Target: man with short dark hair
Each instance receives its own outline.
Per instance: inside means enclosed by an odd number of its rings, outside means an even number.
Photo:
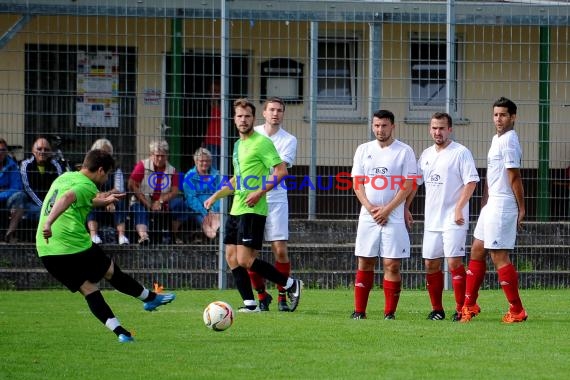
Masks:
[[[430,120],[429,132],[434,144],[423,151],[418,161],[418,171],[425,186],[425,198],[424,229],[422,250],[426,271],[426,284],[432,307],[427,319],[436,321],[446,319],[443,304],[444,276],[441,263],[446,259],[451,276],[456,305],[452,321],[460,321],[465,295],[466,272],[463,261],[466,251],[465,246],[469,223],[469,201],[479,181],[479,176],[471,152],[464,146],[452,140],[452,118],[448,113],[436,112]]]
[[[467,272],[465,302],[462,311],[462,323],[468,323],[480,310],[477,304],[478,291],[484,279],[486,268],[486,257],[488,251],[498,273],[498,279],[509,304],[509,309],[502,320],[505,324],[524,322],[528,317],[520,298],[518,287],[518,274],[509,257],[509,253],[514,249],[517,232],[525,216],[524,192],[520,169],[522,165],[522,151],[517,134],[514,129],[517,111],[517,105],[509,99],[502,97],[493,104],[493,117],[496,133],[493,137],[487,158],[487,175],[482,202],[483,206],[474,231],[470,259]]]
[[[96,149],[89,151],[85,157],[81,170],[77,172],[68,172],[57,178],[50,188],[43,204],[36,236],[36,248],[39,256],[47,271],[63,284],[72,292],[80,292],[84,297],[91,311],[105,326],[116,334],[120,343],[133,342],[132,334],[122,326],[103,297],[96,284],[104,278],[118,291],[144,301],[144,310],[151,311],[174,300],[176,295],[170,293],[158,294],[147,289],[121,270],[110,256],[106,255],[99,245],[93,243],[88,231],[85,227],[87,216],[93,207],[104,207],[125,197],[125,193],[119,193],[112,191],[98,194],[98,186],[104,184],[114,166],[114,160],[108,152]]]
[[[355,255],[358,261],[354,287],[354,311],[350,317],[356,320],[367,319],[366,310],[369,296],[374,284],[374,272],[380,257],[384,273],[382,287],[385,295],[384,320],[394,320],[401,289],[401,260],[410,256],[410,243],[405,216],[406,211],[405,202],[413,190],[417,168],[415,155],[411,147],[396,139],[393,133],[396,127],[394,114],[387,110],[378,110],[373,115],[371,127],[375,140],[359,145],[355,152],[351,174],[353,178],[354,192],[362,206],[359,216],[355,246]],[[386,181],[389,185],[378,187],[376,180]]]

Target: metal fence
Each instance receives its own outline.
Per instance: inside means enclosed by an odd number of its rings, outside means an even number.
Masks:
[[[397,137],[413,147],[417,155],[431,144],[427,127],[431,113],[444,110],[454,116],[454,138],[471,149],[484,178],[487,152],[494,131],[491,110],[492,101],[501,96],[512,98],[519,106],[516,126],[523,148],[527,219],[540,222],[568,222],[570,215],[570,131],[570,7],[567,1],[519,0],[507,1],[362,1],[87,0],[67,1],[50,0],[0,1],[0,135],[8,141],[19,161],[31,155],[31,145],[37,136],[46,134],[70,162],[79,163],[95,138],[106,137],[113,142],[119,164],[128,175],[138,160],[148,157],[148,144],[159,137],[170,142],[170,160],[181,173],[193,168],[193,151],[203,144],[210,116],[211,82],[218,81],[221,88],[222,149],[221,170],[224,175],[231,175],[230,155],[236,135],[232,122],[231,101],[246,96],[259,105],[257,116],[261,125],[261,104],[268,96],[279,96],[287,100],[284,127],[298,138],[298,156],[291,173],[297,179],[290,193],[291,218],[303,220],[328,219],[355,220],[359,205],[352,192],[337,186],[351,167],[355,147],[370,138],[370,114],[379,107],[392,110],[397,116]],[[481,190],[479,186],[471,203],[472,218],[478,217]],[[418,219],[422,220],[423,196],[420,192],[413,207]],[[332,181],[333,187],[321,186],[318,181]]]

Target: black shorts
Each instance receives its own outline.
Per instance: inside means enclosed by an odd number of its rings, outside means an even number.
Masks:
[[[262,248],[266,217],[258,214],[243,214],[238,216],[229,215],[225,226],[225,231],[224,244],[243,245],[254,249],[260,251]]]
[[[77,292],[82,284],[86,281],[93,283],[98,283],[104,276],[111,264],[112,260],[98,245],[94,244],[88,250],[73,254],[49,256],[42,256],[40,259],[48,272],[72,292]]]

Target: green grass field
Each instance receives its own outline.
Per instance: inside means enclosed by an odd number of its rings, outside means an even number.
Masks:
[[[141,302],[115,292],[105,290],[104,295],[125,327],[135,331],[135,344],[122,344],[91,315],[81,296],[63,291],[0,292],[0,379],[262,379],[267,378],[286,379],[457,379],[566,379],[570,372],[570,290],[528,290],[521,293],[530,320],[522,324],[504,325],[500,321],[507,307],[502,291],[482,291],[479,300],[483,312],[469,324],[424,320],[430,308],[427,293],[420,291],[402,291],[396,321],[383,321],[383,292],[375,289],[372,294],[368,311],[369,319],[357,321],[349,319],[353,303],[352,290],[305,290],[298,310],[294,313],[237,314],[233,326],[225,332],[213,332],[202,324],[202,309],[212,300],[225,300],[236,308],[241,304],[237,291],[179,291],[175,302],[154,313],[143,312]],[[452,292],[445,292],[445,305],[452,305]]]

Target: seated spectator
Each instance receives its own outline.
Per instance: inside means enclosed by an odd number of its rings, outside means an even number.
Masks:
[[[207,149],[203,148],[199,148],[194,155],[195,166],[185,174],[183,188],[187,209],[194,221],[199,225],[206,236],[211,239],[215,237],[220,224],[219,218],[220,206],[220,201],[216,202],[211,210],[206,210],[204,206],[204,202],[215,193],[218,188],[221,181],[220,173],[212,165],[212,153]]]
[[[6,232],[2,237],[2,241],[9,243],[15,242],[15,234],[17,226],[24,213],[23,204],[18,204],[17,200],[20,196],[17,194],[22,192],[22,185],[20,171],[17,162],[9,155],[7,142],[4,138],[0,138],[0,217],[3,228],[6,227],[5,221],[9,221]]]
[[[128,190],[133,193],[130,209],[133,213],[135,228],[139,238],[138,243],[146,246],[150,241],[148,230],[150,218],[149,213],[153,213],[156,217],[166,216],[170,217],[169,212],[175,212],[175,217],[180,219],[172,220],[171,231],[179,244],[181,240],[176,237],[179,228],[185,218],[183,199],[179,195],[179,180],[176,169],[168,162],[168,155],[169,147],[167,142],[163,140],[150,142],[150,157],[137,163],[134,168],[128,181]]]
[[[112,203],[108,205],[103,209],[94,209],[87,217],[87,226],[93,243],[100,244],[104,242],[99,235],[99,224],[104,221],[107,216],[112,215],[117,232],[119,245],[125,245],[130,243],[125,234],[125,228],[126,212],[125,199],[122,199],[116,203]],[[109,176],[107,182],[100,188],[101,192],[98,196],[105,197],[109,192],[124,193],[125,191],[123,171],[119,168],[116,168],[113,176]],[[107,139],[98,139],[92,145],[91,150],[99,149],[113,155],[113,147],[111,142]]]
[[[23,186],[23,192],[18,192],[15,196],[14,202],[20,207],[23,206],[26,217],[35,222],[39,221],[39,215],[45,196],[54,180],[63,172],[62,166],[52,157],[50,142],[44,138],[38,138],[34,143],[32,149],[32,157],[22,161],[20,168],[21,179]],[[21,217],[17,220],[16,225]]]

